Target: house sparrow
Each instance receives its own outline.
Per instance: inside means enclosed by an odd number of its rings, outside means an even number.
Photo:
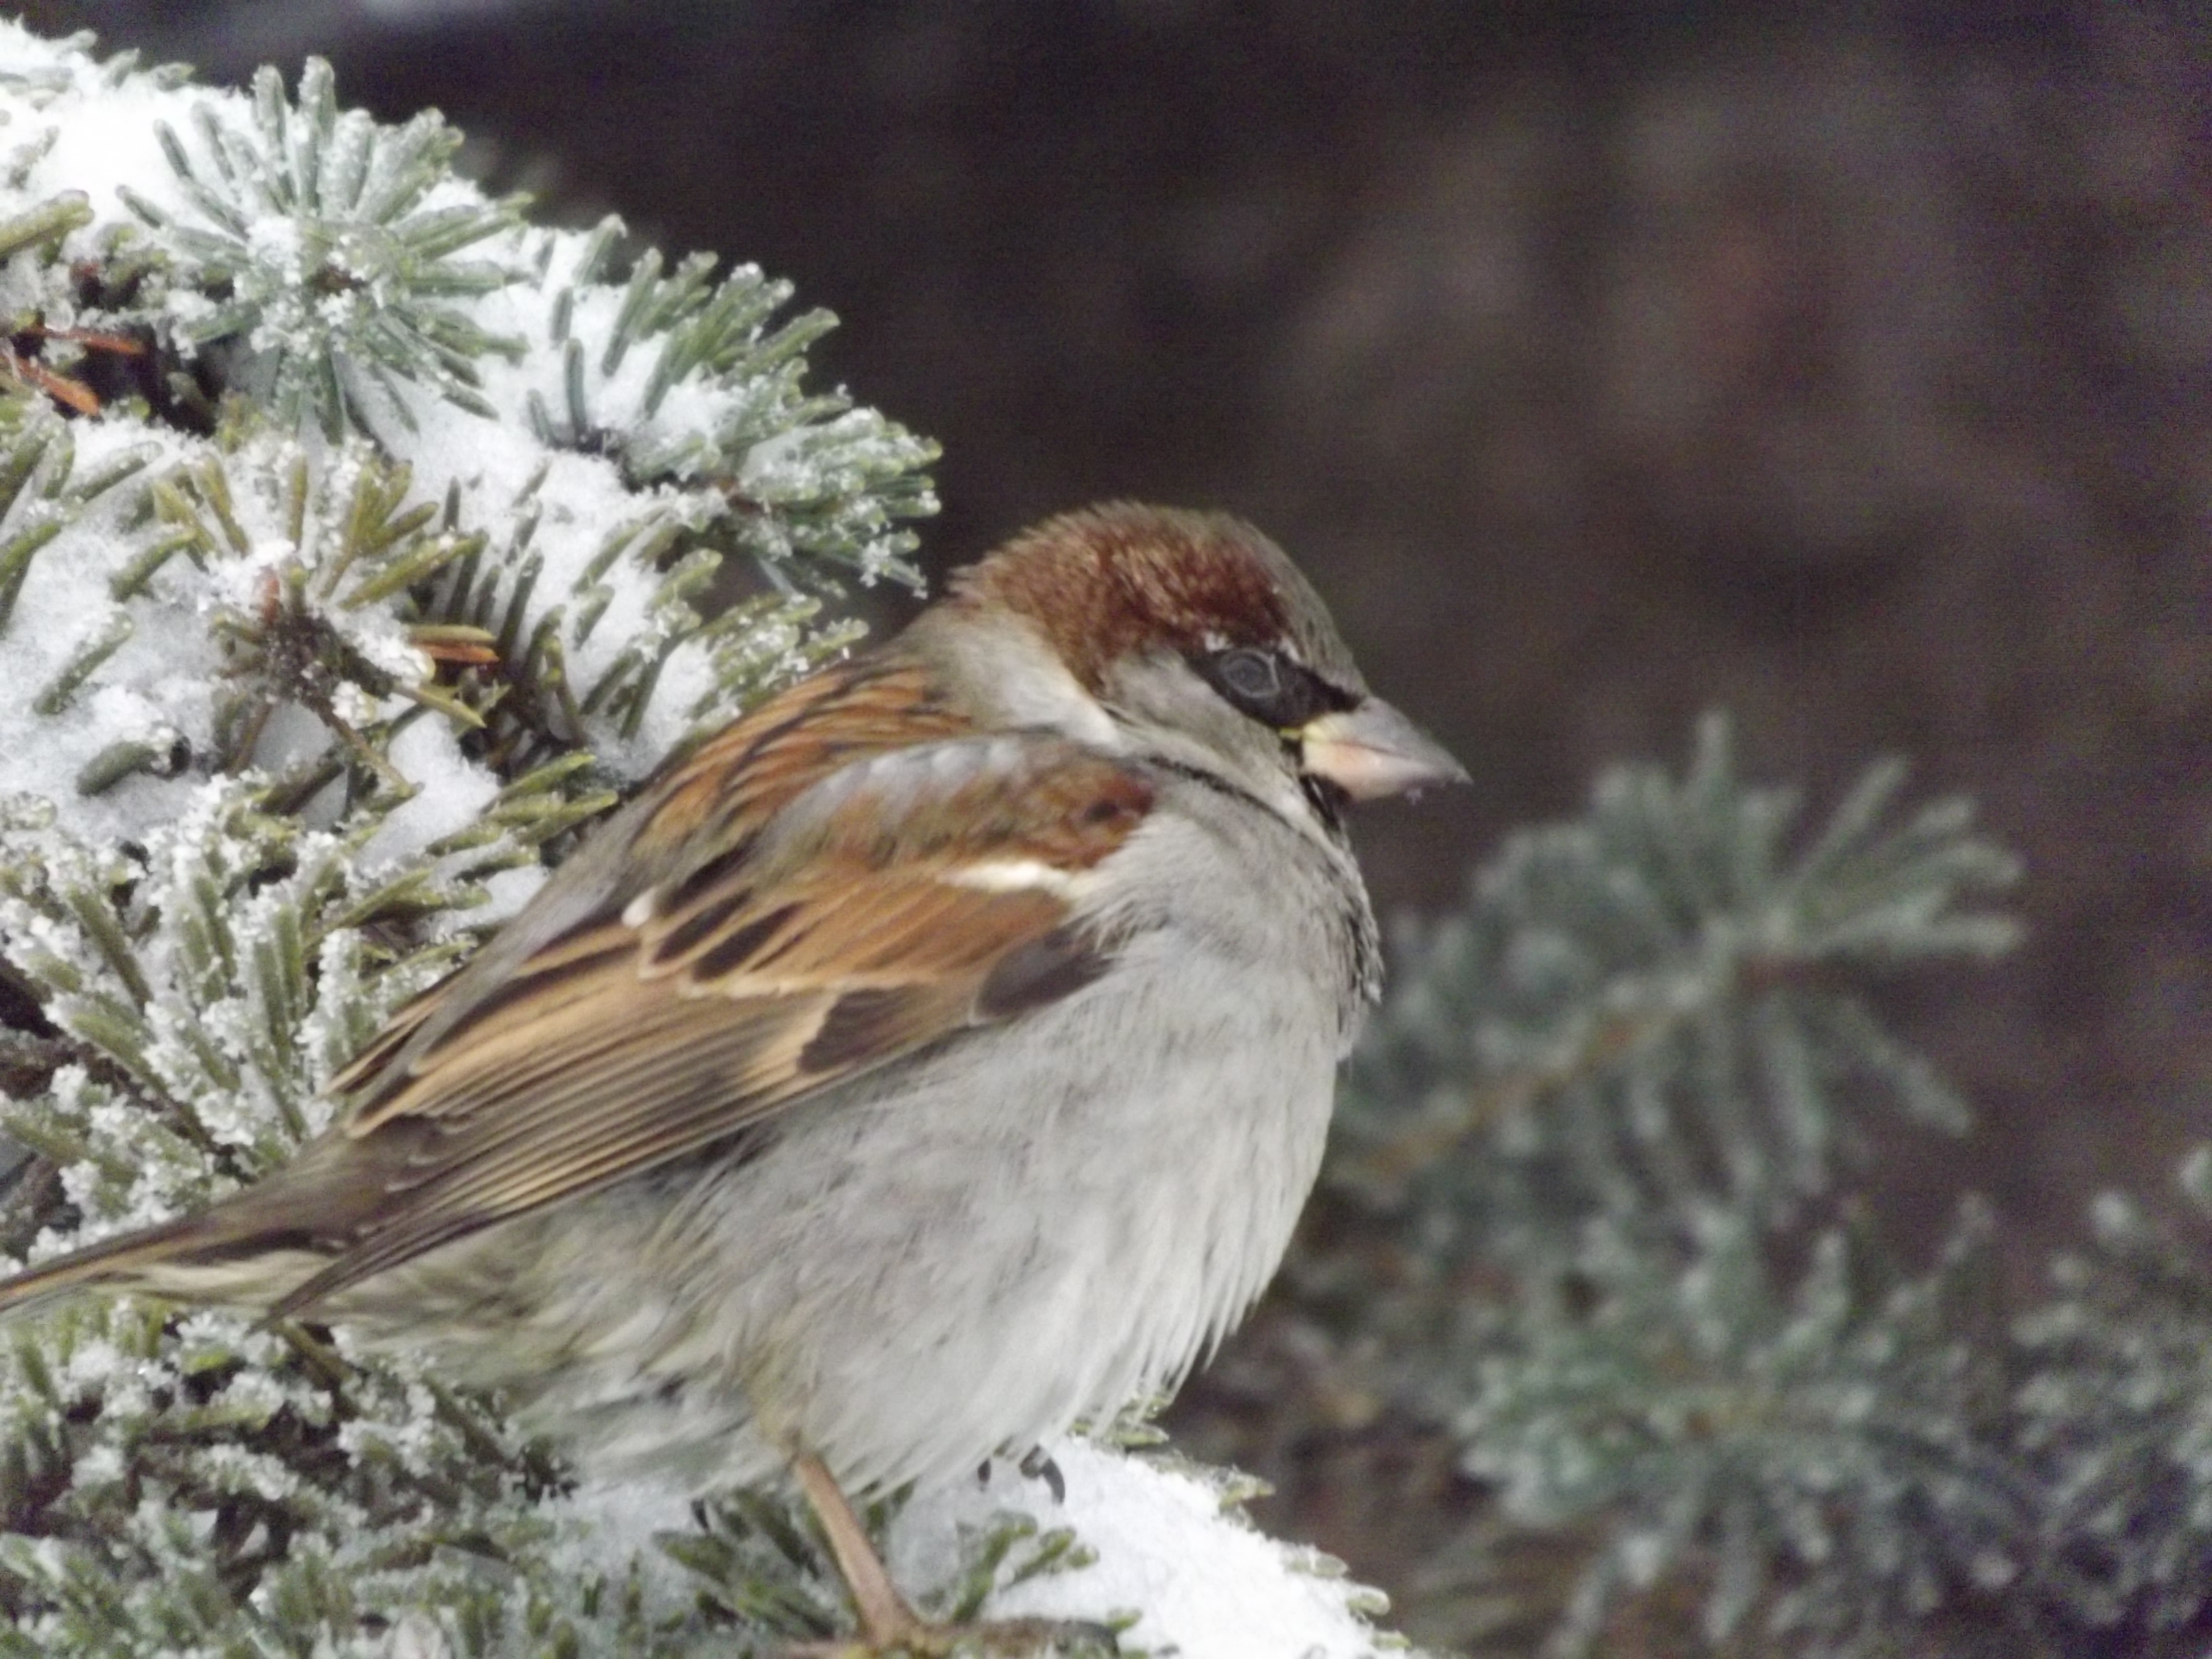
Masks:
[[[1275,1270],[1321,1160],[1337,1067],[1379,982],[1376,926],[1340,817],[1344,804],[1466,777],[1443,750],[1367,690],[1317,595],[1272,542],[1232,518],[1116,504],[1051,519],[952,579],[949,592],[889,644],[800,683],[665,768],[467,965],[404,1009],[331,1085],[340,1117],[285,1168],[202,1212],[94,1246],[0,1285],[0,1308],[83,1285],[347,1322],[366,1339],[428,1349],[459,1379],[500,1387],[599,1470],[662,1473],[704,1489],[795,1469],[852,1583],[867,1641],[890,1650],[922,1630],[875,1559],[843,1497],[948,1478],[1178,1381],[1243,1315]]]

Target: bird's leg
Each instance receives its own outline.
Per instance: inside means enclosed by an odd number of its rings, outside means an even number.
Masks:
[[[896,1590],[862,1522],[826,1465],[815,1454],[801,1453],[793,1459],[794,1476],[822,1527],[837,1566],[854,1601],[865,1641],[872,1647],[889,1653],[922,1632],[924,1624]]]
[[[899,1594],[857,1514],[826,1465],[813,1453],[799,1453],[792,1459],[795,1478],[819,1522],[858,1612],[861,1630],[858,1643],[837,1639],[794,1649],[789,1659],[1053,1659],[1056,1656],[1110,1656],[1119,1650],[1115,1633],[1104,1626],[1028,1619],[948,1626],[925,1622]]]

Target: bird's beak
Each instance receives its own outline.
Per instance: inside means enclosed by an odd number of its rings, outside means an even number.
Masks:
[[[1417,792],[1428,787],[1469,781],[1468,775],[1444,748],[1392,706],[1370,696],[1352,708],[1320,716],[1297,731],[1304,771],[1336,786],[1355,799],[1370,799]]]

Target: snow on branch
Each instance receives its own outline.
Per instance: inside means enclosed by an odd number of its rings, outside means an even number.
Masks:
[[[538,230],[449,171],[458,137],[430,113],[393,129],[338,108],[328,67],[311,63],[293,97],[264,70],[248,99],[7,29],[1,36],[0,304],[13,330],[0,402],[0,635],[18,665],[0,700],[0,745],[30,769],[14,775],[92,831],[128,835],[168,813],[198,780],[253,769],[275,775],[292,802],[410,793],[427,780],[478,798],[562,753],[587,750],[596,763],[578,789],[641,775],[659,755],[851,637],[816,617],[836,573],[912,580],[907,520],[934,510],[924,468],[934,447],[837,393],[807,389],[804,349],[832,323],[819,311],[778,323],[791,290],[745,266],[716,283],[703,256],[666,276],[652,252],[618,270],[618,223],[587,234]],[[756,597],[708,620],[700,607],[733,556],[758,572]]]

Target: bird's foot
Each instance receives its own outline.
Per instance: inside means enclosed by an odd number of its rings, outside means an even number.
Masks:
[[[790,1650],[786,1659],[1109,1659],[1120,1650],[1115,1633],[1104,1625],[1042,1620],[1014,1620],[945,1625],[929,1624],[916,1620],[908,1628],[880,1637],[856,1636],[805,1644]]]
[[[1103,1625],[1040,1620],[1018,1620],[935,1623],[923,1620],[898,1592],[862,1523],[825,1464],[813,1454],[794,1456],[793,1472],[815,1511],[861,1625],[858,1634],[791,1649],[786,1659],[1110,1659],[1120,1651],[1115,1633]]]

